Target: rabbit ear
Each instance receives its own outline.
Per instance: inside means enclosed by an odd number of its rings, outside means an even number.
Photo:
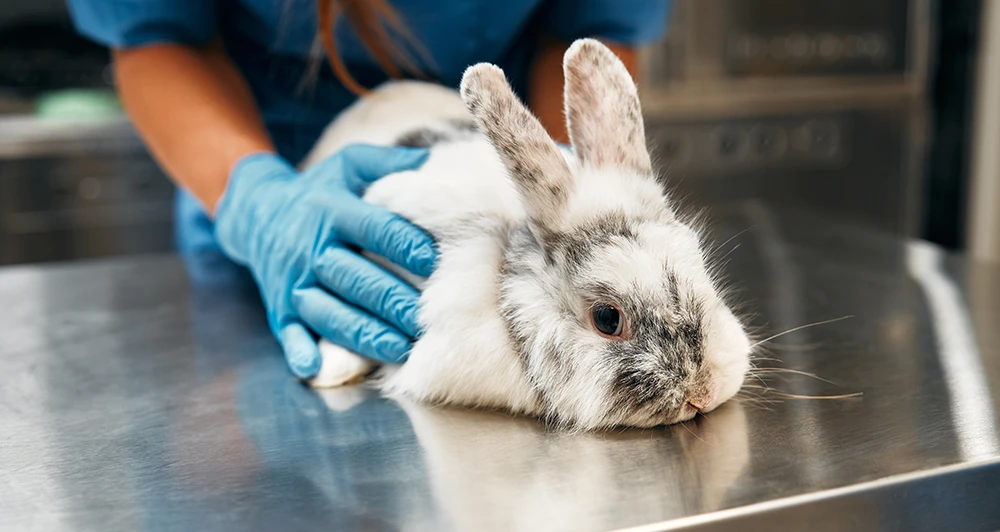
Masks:
[[[608,47],[593,39],[580,39],[573,43],[564,55],[565,97],[565,111],[568,129],[574,151],[583,163],[599,167],[612,166],[623,167],[645,174],[651,173],[651,163],[646,144],[641,108],[635,83],[623,63]]]
[[[511,89],[502,70],[490,64],[478,64],[466,70],[461,83],[460,91],[468,109],[475,118],[480,128],[500,155],[524,201],[529,219],[541,232],[540,236],[556,232],[572,186],[572,176],[565,159],[554,142],[537,119],[523,104]]]

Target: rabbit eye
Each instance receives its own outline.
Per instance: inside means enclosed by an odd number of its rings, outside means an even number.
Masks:
[[[621,336],[624,328],[624,320],[621,313],[616,307],[606,304],[597,304],[592,309],[591,314],[591,318],[594,328],[603,335],[615,337]]]

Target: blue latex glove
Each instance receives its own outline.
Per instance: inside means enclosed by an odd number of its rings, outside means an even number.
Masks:
[[[387,174],[418,168],[429,155],[424,149],[389,148],[357,145],[349,147],[301,173],[275,154],[261,153],[245,157],[233,168],[226,192],[217,207],[215,233],[221,248],[231,259],[250,268],[263,297],[271,329],[281,345],[292,373],[301,378],[313,378],[322,364],[313,332],[360,355],[384,362],[403,362],[418,331],[416,315],[419,294],[414,288],[360,255],[356,248],[372,251],[422,277],[431,274],[436,257],[433,241],[426,233],[389,211],[362,201],[359,196],[368,185]]]

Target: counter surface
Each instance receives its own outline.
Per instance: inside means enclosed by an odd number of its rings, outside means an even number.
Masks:
[[[1000,437],[996,413],[1000,406],[1000,271],[949,256],[929,244],[886,239],[855,228],[817,223],[805,216],[773,213],[757,203],[744,203],[717,214],[716,241],[725,242],[726,268],[759,335],[766,336],[816,322],[851,317],[795,331],[769,342],[762,365],[816,374],[768,373],[750,382],[749,397],[682,425],[653,430],[570,435],[548,431],[534,420],[490,413],[393,402],[360,388],[313,392],[290,377],[271,336],[250,278],[217,255],[136,257],[92,262],[0,268],[0,529],[72,530],[458,530],[755,529],[795,522],[795,529],[987,530],[1000,528]],[[842,399],[792,398],[859,394]]]

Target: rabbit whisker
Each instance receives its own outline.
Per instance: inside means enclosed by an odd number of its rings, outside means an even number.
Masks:
[[[775,351],[794,352],[805,352],[809,350],[816,349],[822,346],[822,343],[807,343],[805,344],[773,344],[769,346],[770,349]]]
[[[863,396],[863,392],[858,392],[846,394],[832,395],[808,395],[794,394],[775,389],[767,386],[762,386],[745,384],[741,390],[734,398],[738,398],[745,399],[749,398],[765,400],[772,399],[763,395],[766,393],[774,394],[775,397],[785,399],[813,399],[832,400],[856,398]],[[746,395],[742,395],[745,391],[747,394],[754,393],[760,393],[761,395],[747,397]]]
[[[754,225],[752,225],[737,233],[720,244],[713,250],[713,254],[724,247],[729,243],[740,236],[754,228]]]
[[[720,259],[725,259],[739,248],[742,244],[743,243],[737,243],[736,245],[723,255]],[[727,263],[728,265],[728,260]]]
[[[752,373],[748,375],[754,378],[755,378],[759,381],[760,381],[763,386],[764,387],[770,389],[767,383],[763,379],[763,378],[758,375]]]
[[[847,394],[836,395],[818,396],[791,394],[783,392],[775,392],[781,397],[791,399],[806,399],[829,400],[835,400],[857,398],[863,396],[863,392],[858,392]]]
[[[816,326],[828,324],[852,318],[855,317],[852,315],[842,316],[842,317],[799,326],[771,336],[755,343],[751,346],[751,350],[761,344],[768,342],[777,338],[797,331]]]
[[[680,423],[681,426],[696,438],[702,442],[707,443],[704,439],[699,436],[693,431],[688,427],[686,423]]]
[[[749,373],[754,376],[761,373],[783,373],[801,375],[813,378],[820,381],[836,386],[840,386],[839,384],[811,373],[787,368],[752,368]]]

